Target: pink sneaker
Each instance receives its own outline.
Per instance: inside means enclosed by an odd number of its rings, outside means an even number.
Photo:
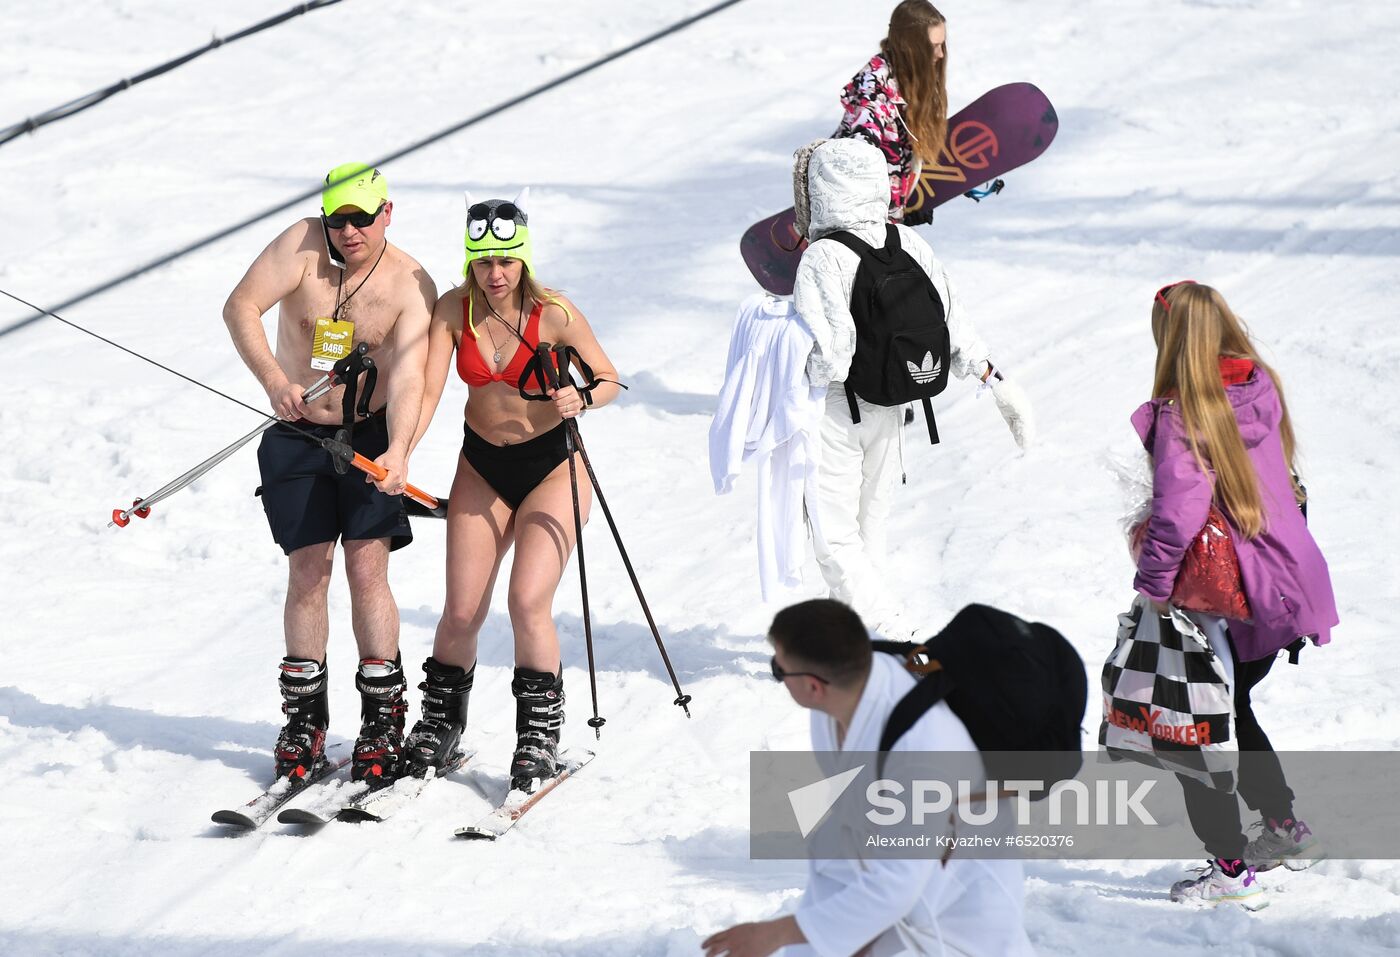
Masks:
[[[1174,883],[1169,896],[1174,901],[1202,904],[1234,903],[1255,912],[1269,905],[1268,899],[1263,888],[1256,880],[1254,867],[1247,867],[1241,859],[1228,862],[1218,859],[1208,861],[1207,866],[1198,870],[1196,877]],[[1231,870],[1237,871],[1233,876]]]

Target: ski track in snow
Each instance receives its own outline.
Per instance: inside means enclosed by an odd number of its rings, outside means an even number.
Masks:
[[[684,720],[598,511],[587,533],[604,738],[592,742],[576,577],[567,575],[557,601],[571,692],[567,740],[600,756],[496,846],[450,840],[502,794],[512,738],[510,631],[502,593],[485,629],[472,712],[473,773],[438,784],[383,826],[333,824],[317,836],[280,826],[229,837],[207,815],[257,793],[280,719],[275,682],[285,570],[254,497],[256,465],[249,449],[124,531],[106,528],[109,511],[151,491],[255,425],[255,416],[47,319],[0,341],[8,368],[0,387],[7,503],[0,580],[9,615],[0,692],[1,833],[0,952],[27,955],[337,955],[352,941],[387,955],[694,955],[708,932],[771,914],[801,892],[803,864],[747,860],[748,751],[805,747],[807,720],[766,677],[768,606],[757,599],[752,478],[718,499],[707,476],[706,435],[735,306],[753,288],[736,248],[748,224],[789,203],[790,150],[835,126],[838,89],[873,50],[891,4],[753,0],[385,169],[396,204],[390,235],[447,287],[460,273],[461,189],[502,196],[531,184],[538,267],[588,314],[632,391],[582,424],[590,453],[693,708]],[[1150,296],[1161,283],[1189,276],[1220,287],[1282,371],[1303,448],[1314,530],[1331,564],[1342,620],[1333,645],[1275,672],[1256,695],[1264,724],[1279,748],[1395,748],[1400,742],[1399,670],[1381,614],[1400,600],[1393,487],[1400,465],[1394,302],[1400,286],[1398,7],[1342,0],[1321,13],[1305,2],[1092,3],[1053,9],[1008,1],[949,3],[954,109],[997,83],[1032,79],[1055,101],[1063,124],[1054,147],[986,203],[950,203],[925,234],[948,265],[995,358],[1033,397],[1040,445],[1019,457],[992,404],[955,382],[939,402],[943,445],[906,444],[909,477],[892,524],[891,574],[931,629],[971,600],[1000,604],[1068,634],[1096,677],[1132,588],[1110,459],[1135,452],[1128,416],[1151,384]],[[49,304],[283,199],[347,158],[372,159],[703,7],[701,0],[647,4],[638,0],[457,7],[388,1],[333,6],[231,46],[0,149],[8,225],[0,240],[0,286]],[[1187,910],[1165,899],[1187,862],[1028,863],[1028,927],[1041,953],[1378,954],[1400,942],[1400,868],[1389,862],[1326,861],[1306,873],[1265,875],[1274,905],[1262,913]],[[287,0],[259,0],[208,10],[174,2],[16,1],[0,15],[1,123],[14,122],[288,8]],[[293,216],[283,214],[64,314],[257,406],[264,399],[230,347],[218,310],[249,261]],[[442,598],[442,526],[424,520],[391,567],[411,678],[428,651]],[[344,580],[332,585],[332,740],[353,738],[358,716]],[[465,387],[454,381],[413,464],[415,485],[444,492],[450,483]],[[28,315],[4,301],[0,325]],[[812,563],[804,596],[822,591]]]

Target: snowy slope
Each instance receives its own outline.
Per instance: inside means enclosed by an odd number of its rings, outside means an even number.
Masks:
[[[504,196],[529,183],[539,269],[587,312],[633,391],[583,424],[590,451],[695,712],[684,720],[599,515],[587,534],[604,731],[597,761],[497,846],[453,844],[448,835],[502,793],[512,739],[509,624],[500,600],[485,629],[472,715],[478,772],[432,788],[412,810],[379,827],[335,825],[312,837],[277,827],[231,840],[207,822],[209,812],[261,788],[276,731],[284,562],[266,534],[249,450],[125,531],[106,528],[107,517],[253,427],[255,416],[47,319],[0,341],[0,474],[7,504],[0,544],[0,587],[8,614],[0,689],[1,952],[19,954],[344,954],[348,945],[385,954],[692,955],[710,931],[771,914],[801,889],[804,866],[747,860],[747,752],[805,745],[806,719],[765,676],[767,607],[757,597],[751,482],[724,499],[710,489],[704,443],[734,307],[753,287],[736,249],[747,224],[787,204],[790,150],[835,125],[837,90],[875,47],[890,3],[747,0],[724,14],[384,169],[397,205],[390,235],[447,287],[460,272],[460,189]],[[1097,2],[1069,5],[948,0],[953,107],[1002,82],[1032,79],[1060,108],[1058,142],[992,201],[948,205],[925,233],[954,273],[998,364],[1020,379],[1038,406],[1042,444],[1020,457],[990,403],[955,384],[940,402],[941,447],[908,444],[909,480],[892,529],[895,573],[912,609],[936,627],[966,601],[988,601],[1059,626],[1096,668],[1130,593],[1131,569],[1117,529],[1120,494],[1106,463],[1135,445],[1126,419],[1151,384],[1150,294],[1164,282],[1189,276],[1220,287],[1283,371],[1305,458],[1314,530],[1330,560],[1343,622],[1331,647],[1271,676],[1255,697],[1278,747],[1394,749],[1400,742],[1399,670],[1385,619],[1400,599],[1394,483],[1400,464],[1394,301],[1400,285],[1399,7],[1371,2]],[[7,226],[0,233],[0,288],[50,304],[303,190],[340,161],[376,158],[699,9],[700,0],[443,4],[350,0],[234,45],[0,149]],[[1381,862],[1327,862],[1304,874],[1266,877],[1275,905],[1262,913],[1185,911],[1164,898],[1180,863],[1030,864],[1027,921],[1042,953],[1379,953],[1400,943],[1400,866]],[[165,0],[11,0],[0,12],[0,125],[17,120],[287,8],[287,0],[191,5]],[[64,314],[256,405],[264,398],[230,347],[218,311],[241,270],[291,216],[284,214]],[[425,521],[391,566],[408,664],[427,654],[442,597],[442,527]],[[332,586],[332,737],[352,738],[358,722],[344,582]],[[452,474],[464,386],[454,383],[413,465],[414,484],[445,492]],[[556,605],[569,668],[571,742],[586,744],[587,696],[577,587],[567,576]],[[27,315],[0,302],[0,326]]]

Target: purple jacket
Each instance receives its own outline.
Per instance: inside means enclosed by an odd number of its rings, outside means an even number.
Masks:
[[[1240,659],[1247,662],[1270,656],[1302,635],[1315,636],[1317,644],[1325,644],[1338,618],[1327,565],[1296,504],[1278,430],[1283,411],[1273,382],[1263,370],[1256,368],[1246,382],[1225,388],[1248,453],[1259,479],[1265,514],[1265,531],[1251,541],[1231,526],[1245,594],[1253,617],[1252,623],[1230,622],[1230,632]],[[1205,522],[1213,496],[1214,474],[1201,471],[1186,442],[1180,411],[1171,400],[1155,399],[1136,409],[1131,421],[1154,461],[1153,503],[1134,583],[1135,589],[1155,601],[1168,601],[1186,550]]]

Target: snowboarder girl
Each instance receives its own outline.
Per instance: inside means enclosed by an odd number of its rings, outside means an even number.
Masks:
[[[833,138],[864,137],[880,149],[886,160],[890,182],[889,221],[917,225],[932,221],[932,208],[905,216],[905,207],[923,164],[935,162],[945,138],[947,118],[946,64],[946,18],[927,0],[904,0],[893,9],[886,37],[880,42],[880,51],[851,80],[840,95],[845,114]]]

